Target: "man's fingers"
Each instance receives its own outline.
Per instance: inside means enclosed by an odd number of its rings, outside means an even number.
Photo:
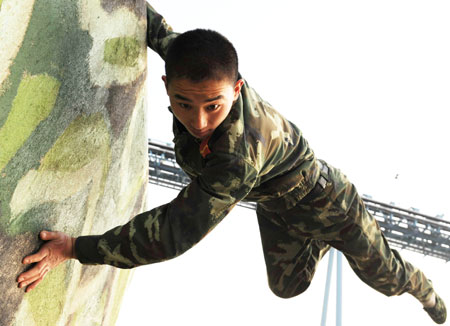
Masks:
[[[32,275],[29,277],[24,279],[23,281],[19,282],[19,288],[23,288],[39,279],[43,277],[43,276],[39,274],[34,274],[36,275]]]
[[[50,269],[50,268],[46,262],[42,261],[35,266],[31,269],[19,275],[17,281],[20,283],[26,282],[26,284],[29,284],[38,278],[44,276]]]
[[[59,232],[55,232],[43,230],[43,231],[40,232],[40,238],[43,240],[47,240],[45,241],[51,240],[58,239],[60,236]]]
[[[48,254],[48,250],[44,247],[42,247],[36,254],[30,255],[28,256],[23,259],[23,264],[29,264],[39,262],[43,260]]]
[[[40,268],[39,269],[35,268],[33,269],[33,273],[31,274],[22,273],[19,277],[18,282],[19,280],[19,288],[21,288],[25,287],[30,284],[34,285],[32,286],[27,288],[27,292],[32,289],[40,283],[48,272],[50,271],[50,267],[49,266],[45,264]]]
[[[39,278],[30,285],[27,288],[25,292],[27,292],[27,293],[34,289],[39,283],[43,280],[44,276],[42,276]]]

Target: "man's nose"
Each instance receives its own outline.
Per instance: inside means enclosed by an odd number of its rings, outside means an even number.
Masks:
[[[205,113],[200,110],[201,111],[196,112],[196,114],[194,118],[192,123],[192,127],[198,130],[201,130],[207,127],[207,118]]]

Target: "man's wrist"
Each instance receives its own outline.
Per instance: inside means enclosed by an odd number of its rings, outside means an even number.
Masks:
[[[78,238],[71,237],[71,258],[73,259],[77,259],[76,254],[75,246],[76,242],[76,239]]]

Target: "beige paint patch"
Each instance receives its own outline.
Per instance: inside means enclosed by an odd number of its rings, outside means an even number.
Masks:
[[[102,325],[101,322],[103,317],[104,311],[99,309],[98,303],[100,298],[99,293],[102,293],[105,286],[105,282],[107,282],[111,267],[105,266],[97,266],[95,269],[95,275],[91,275],[88,282],[80,283],[83,265],[74,262],[74,267],[67,290],[67,300],[63,310],[61,320],[65,320],[69,316],[76,313],[76,324],[74,320],[69,325],[79,326],[80,325]],[[66,323],[62,324],[60,326],[67,325]]]
[[[92,227],[92,232],[97,233],[102,233],[116,225],[126,223],[136,212],[135,208],[136,198],[138,198],[143,185],[147,185],[148,179],[147,171],[148,163],[147,153],[145,150],[147,140],[145,136],[145,113],[144,96],[145,88],[143,87],[139,92],[137,96],[139,100],[130,118],[130,123],[127,128],[127,132],[122,133],[121,138],[111,143],[111,152],[114,158],[111,162],[109,169],[108,176],[105,182],[105,193],[97,207],[96,218]],[[108,218],[115,215],[114,219]],[[143,211],[143,209],[136,211],[139,212]]]
[[[108,319],[104,320],[104,325],[115,325],[117,319],[119,314],[121,304],[125,290],[129,283],[131,279],[132,275],[134,271],[132,270],[124,270],[116,269],[115,272],[116,273],[114,281],[115,287],[111,288],[111,294],[109,295],[109,299],[107,307],[108,313],[105,314]]]
[[[145,131],[145,126],[142,117],[145,117],[144,93],[146,89],[141,89],[137,97],[141,99],[137,104],[138,107],[134,110],[130,122],[129,131],[126,137],[122,154],[120,158],[122,171],[127,171],[127,173],[122,173],[116,177],[120,179],[120,187],[118,191],[118,208],[119,212],[123,212],[129,205],[130,199],[130,195],[136,196],[142,184],[146,183],[147,181],[148,162],[147,153],[141,150],[142,149],[147,147],[145,135],[139,137],[140,131]],[[143,141],[139,145],[137,141]],[[130,180],[132,180],[132,184],[130,186]],[[131,188],[133,191],[129,192]]]
[[[30,170],[19,182],[10,201],[11,215],[12,220],[29,210],[34,206],[38,206],[46,202],[61,202],[75,194],[86,186],[96,176],[91,173],[99,169],[99,165],[97,160],[86,166],[82,169],[76,172],[67,172],[69,173],[46,171],[38,172],[34,170]]]
[[[97,86],[108,87],[114,83],[121,85],[128,84],[135,80],[146,68],[146,29],[147,23],[145,19],[139,19],[133,12],[126,8],[122,7],[110,13],[104,11],[99,0],[79,0],[80,22],[81,28],[89,32],[93,40],[93,46],[89,55],[89,61],[91,79]],[[120,37],[128,37],[137,40],[139,47],[139,54],[136,58],[136,63],[132,66],[119,65],[106,62],[104,56],[105,52],[106,40]]]
[[[49,116],[55,104],[59,92],[60,82],[55,78],[45,74],[32,76],[24,74],[19,86],[16,97],[13,101],[11,110],[6,121],[0,130],[0,143],[1,147],[0,156],[0,171],[3,169],[22,146],[39,124]]]
[[[30,307],[28,301],[23,299],[15,315],[15,317],[12,325],[10,326],[24,326],[22,325],[31,326],[37,326],[30,311]]]
[[[83,325],[115,325],[116,316],[115,312],[119,310],[120,300],[123,294],[124,289],[127,285],[132,272],[127,270],[116,269],[109,266],[97,266],[95,275],[86,282],[81,284],[78,280],[71,282],[72,291],[67,297],[71,300],[70,305],[66,305],[66,309],[62,316],[68,316],[76,314],[72,319],[70,325],[76,326]],[[106,296],[99,296],[99,293],[106,293]],[[111,289],[105,291],[105,287]],[[109,284],[113,284],[112,288]],[[111,276],[113,273],[113,279]]]
[[[22,45],[31,17],[35,0],[3,0],[1,4],[0,19],[0,42],[1,46],[0,57],[0,88],[9,75],[12,63]]]

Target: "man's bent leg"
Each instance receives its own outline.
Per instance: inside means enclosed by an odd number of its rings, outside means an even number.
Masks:
[[[277,213],[264,210],[261,206],[258,206],[257,213],[268,278],[269,286],[276,295],[283,298],[291,298],[305,291],[310,285],[319,261],[323,257],[330,247],[325,242],[306,238],[299,236],[292,237],[282,223]]]

